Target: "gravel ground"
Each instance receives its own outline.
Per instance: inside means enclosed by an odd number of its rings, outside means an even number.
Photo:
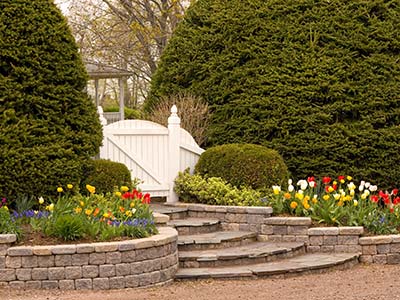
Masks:
[[[303,299],[310,300],[315,299],[340,300],[344,299],[349,300],[379,300],[383,299],[392,300],[400,299],[400,266],[392,265],[359,265],[349,270],[339,271],[333,271],[321,274],[312,274],[286,278],[272,278],[252,280],[230,280],[218,281],[210,280],[175,282],[165,286],[150,288],[103,291],[14,291],[7,289],[0,289],[0,299],[26,300],[35,299],[57,300],[74,299],[95,300],[99,299],[104,300],[157,300],[163,299],[174,300],[188,299],[192,300],[209,299],[223,300],[242,299],[263,299],[296,300]]]

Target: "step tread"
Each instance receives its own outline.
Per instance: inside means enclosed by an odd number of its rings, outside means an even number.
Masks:
[[[241,277],[249,277],[275,275],[289,273],[295,273],[312,270],[324,269],[340,265],[350,261],[357,260],[360,254],[356,253],[315,253],[311,254],[306,254],[278,261],[264,263],[251,265],[213,268],[183,268],[179,269],[176,275],[176,279],[203,278],[218,278]]]
[[[162,204],[156,203],[152,204],[150,204],[150,208],[155,212],[165,214],[179,213],[183,212],[187,212],[189,210],[185,207],[181,207],[167,206]]]
[[[210,225],[216,225],[220,223],[221,222],[217,219],[207,218],[188,218],[184,219],[180,219],[172,220],[167,223],[168,226],[181,227],[198,227]]]
[[[218,244],[225,241],[233,241],[240,240],[248,238],[254,238],[258,235],[254,232],[240,231],[216,231],[216,232],[200,234],[192,235],[186,235],[178,236],[178,245],[197,244]]]
[[[179,257],[180,261],[194,260],[201,261],[226,260],[234,259],[239,258],[250,258],[263,257],[267,256],[287,253],[300,248],[304,246],[304,243],[296,242],[282,242],[278,243],[268,242],[255,242],[248,244],[244,245],[235,247],[220,249],[201,250],[187,251],[179,251]]]

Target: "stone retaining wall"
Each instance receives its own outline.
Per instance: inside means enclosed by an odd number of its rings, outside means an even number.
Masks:
[[[177,238],[177,231],[169,227],[161,227],[158,234],[148,238],[114,242],[66,245],[42,246],[11,246],[15,240],[15,235],[0,235],[0,285],[8,285],[13,288],[26,289],[78,289],[117,289],[147,286],[164,283],[173,280],[178,267]]]
[[[272,208],[268,207],[222,206],[198,204],[178,203],[172,206],[187,207],[189,217],[200,218],[212,218],[217,219],[221,222],[222,230],[231,230],[250,231],[260,233],[265,219],[271,217],[272,213]]]
[[[248,207],[226,206],[217,206],[200,204],[178,203],[173,206],[186,207],[190,217],[209,218],[215,218],[221,221],[223,230],[239,230],[257,232],[259,241],[290,242],[304,242],[306,246],[307,252],[338,252],[361,253],[360,261],[368,263],[391,264],[400,264],[400,235],[364,236],[364,227],[311,227],[311,219],[307,217],[271,217],[272,213],[272,208],[266,207]]]

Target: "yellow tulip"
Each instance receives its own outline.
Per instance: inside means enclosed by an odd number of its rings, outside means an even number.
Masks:
[[[281,190],[280,186],[272,186],[273,192],[276,196],[277,195],[279,194]]]
[[[76,214],[80,214],[82,212],[82,208],[80,207],[76,207],[75,209],[74,207],[74,211]]]
[[[86,209],[85,212],[85,214],[89,216],[90,215],[92,214],[93,210],[91,209]]]
[[[38,204],[43,204],[44,202],[44,198],[42,197],[40,197],[38,201],[40,203]]]
[[[306,203],[303,203],[303,207],[307,210],[311,207],[310,206],[308,202],[304,202]]]
[[[115,191],[115,195],[118,197],[121,197],[122,193],[121,195],[121,192],[117,191],[116,193]]]
[[[330,199],[330,196],[326,194],[326,195],[323,196],[323,199],[326,201]]]
[[[80,206],[84,207],[83,206],[86,204],[82,201],[80,201]]]
[[[70,189],[74,188],[73,187],[73,185],[71,184],[67,184],[67,188]]]
[[[91,194],[94,194],[95,192],[95,187],[88,184],[87,183],[86,188]]]
[[[334,190],[335,189],[331,186],[329,186],[328,191],[329,192],[333,192]]]
[[[121,188],[120,188],[122,192],[126,192],[130,190],[129,189],[127,186],[121,186]]]
[[[353,203],[354,206],[357,206],[358,205],[358,201],[356,200],[354,200]]]
[[[350,181],[353,179],[352,176],[347,176],[347,180]]]
[[[57,192],[62,193],[63,192],[63,188],[62,187],[58,187],[57,190]]]

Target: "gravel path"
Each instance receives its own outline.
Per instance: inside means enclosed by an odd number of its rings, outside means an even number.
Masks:
[[[78,300],[82,299],[87,300],[158,300],[162,299],[175,300],[189,299],[194,300],[207,299],[224,300],[241,299],[246,300],[250,299],[307,300],[343,300],[364,300],[379,300],[383,299],[392,300],[400,299],[400,266],[392,265],[359,265],[349,270],[341,271],[333,271],[322,274],[311,274],[288,278],[272,278],[253,280],[239,280],[217,281],[211,280],[176,282],[166,286],[151,288],[104,291],[13,291],[7,289],[0,289],[0,299],[26,300],[35,299],[58,300],[73,299]]]

